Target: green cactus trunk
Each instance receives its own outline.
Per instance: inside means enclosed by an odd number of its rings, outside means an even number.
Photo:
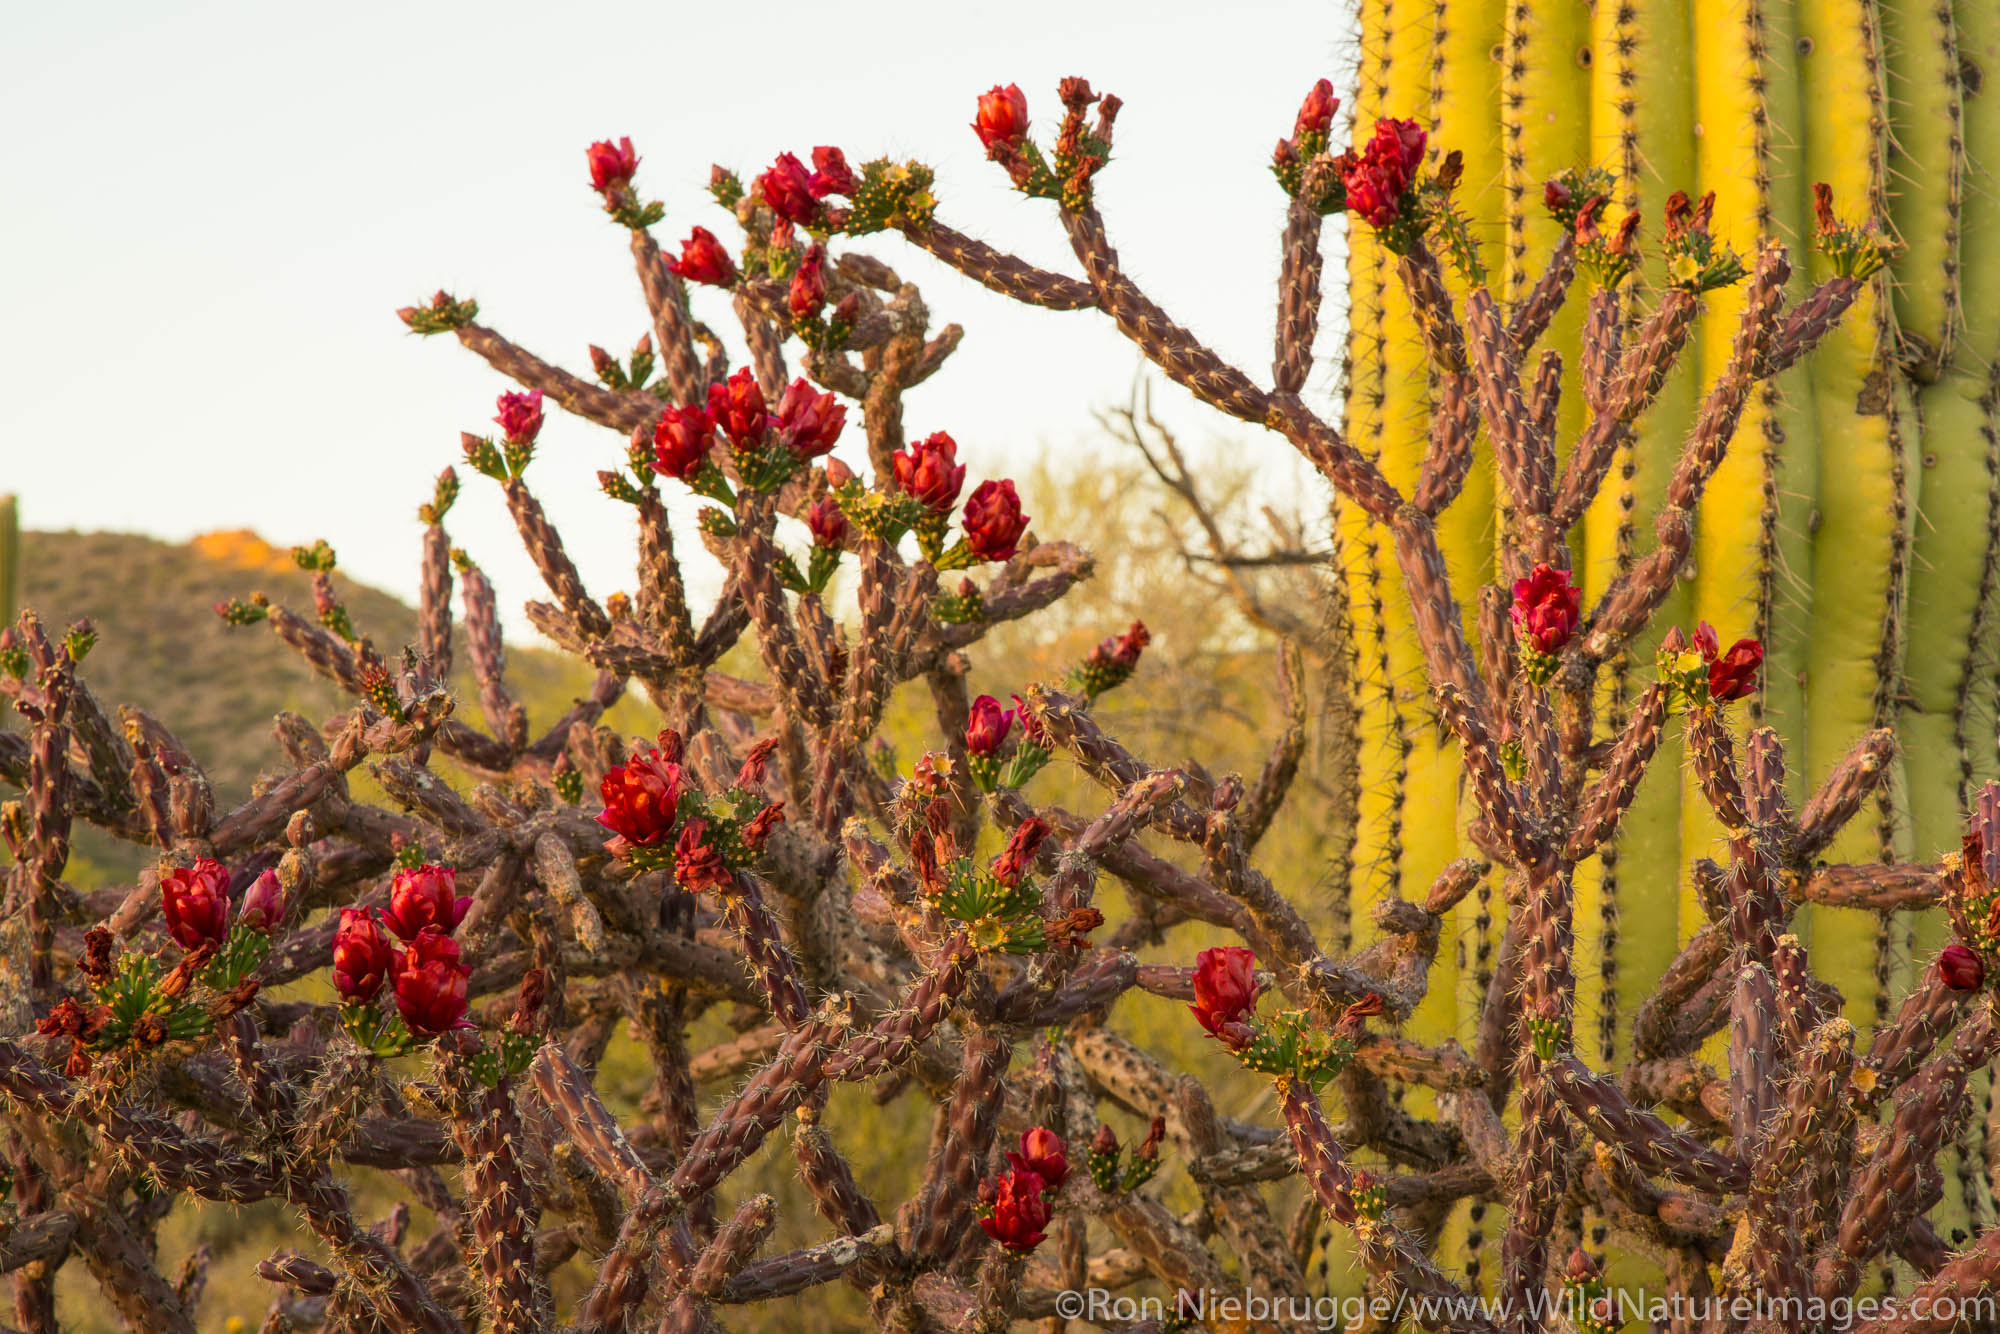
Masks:
[[[1463,0],[1363,0],[1356,139],[1381,115],[1418,117],[1437,151],[1465,154],[1460,203],[1515,301],[1558,235],[1541,206],[1542,182],[1564,167],[1592,165],[1612,175],[1607,223],[1636,210],[1654,235],[1669,192],[1716,193],[1714,232],[1745,255],[1767,233],[1789,246],[1795,297],[1828,270],[1812,248],[1811,184],[1827,181],[1844,213],[1871,213],[1904,247],[1826,344],[1752,402],[1696,517],[1695,553],[1656,625],[1713,623],[1724,642],[1755,635],[1767,648],[1764,688],[1746,715],[1785,739],[1795,801],[1816,785],[1865,730],[1893,725],[1903,743],[1887,799],[1826,854],[1831,860],[1926,860],[1957,845],[1967,794],[2000,770],[2000,197],[2000,5],[1974,0],[1509,0],[1500,7]],[[1356,934],[1382,893],[1420,899],[1437,864],[1473,852],[1462,825],[1447,833],[1431,800],[1453,771],[1453,748],[1438,742],[1387,554],[1357,516],[1340,516],[1344,576],[1356,631],[1363,815],[1347,894]],[[1680,763],[1676,738],[1654,767],[1612,845],[1576,871],[1579,1051],[1612,1060],[1627,1054],[1631,1017],[1677,945],[1705,922],[1688,869],[1724,837]],[[1587,609],[1619,571],[1655,547],[1654,523],[1697,396],[1721,369],[1743,299],[1740,287],[1710,294],[1682,370],[1639,424],[1584,523],[1574,562]],[[1351,310],[1345,427],[1401,483],[1416,466],[1430,391],[1416,353],[1422,340],[1372,232],[1350,231]],[[1820,908],[1794,918],[1819,973],[1842,989],[1850,1021],[1868,1030],[1949,933],[1936,915],[1885,922],[1870,913]],[[1497,894],[1466,899],[1458,953],[1441,953],[1433,990],[1458,997],[1424,1016],[1421,1036],[1473,1037],[1498,936]],[[1483,435],[1473,477],[1440,533],[1463,603],[1477,584],[1512,577],[1492,567],[1490,537],[1505,524]],[[1942,1236],[1993,1220],[1982,1136],[1948,1166],[1946,1198],[1930,1215]],[[1606,672],[1612,722],[1651,677],[1654,639]],[[1575,368],[1583,303],[1579,293],[1540,342]],[[1441,1244],[1457,1262],[1479,1259],[1478,1228],[1457,1220]],[[1561,419],[1566,440],[1584,423],[1582,396],[1565,392]],[[1643,318],[1662,275],[1648,271],[1626,318]]]

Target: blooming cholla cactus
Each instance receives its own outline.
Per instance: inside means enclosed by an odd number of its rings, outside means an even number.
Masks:
[[[1125,275],[1093,199],[1120,105],[1069,78],[1046,150],[1018,86],[980,97],[973,128],[1014,185],[1056,208],[1082,277],[1042,270],[946,227],[924,164],[785,153],[749,183],[719,168],[710,189],[743,233],[737,248],[698,228],[675,260],[661,253],[630,140],[591,146],[589,183],[628,238],[653,327],[625,364],[595,353],[596,386],[518,347],[448,294],[403,313],[413,331],[451,335],[521,385],[464,455],[497,488],[550,595],[527,610],[542,635],[598,672],[591,694],[537,733],[509,687],[492,585],[444,530],[459,484],[447,471],[425,506],[419,642],[385,657],[339,601],[325,544],[297,553],[314,578],[312,616],[255,597],[220,608],[229,625],[265,624],[354,701],[322,726],[285,714],[276,727],[290,767],[228,811],[170,730],[136,710],[117,731],[78,670],[89,636],[54,639],[31,613],[8,632],[6,689],[29,732],[0,734],[0,774],[24,794],[0,812],[10,849],[0,1065],[17,1319],[38,1334],[59,1328],[50,1273],[76,1252],[129,1325],[192,1334],[199,1273],[176,1285],[151,1268],[161,1198],[281,1202],[320,1249],[271,1256],[272,1328],[709,1330],[729,1307],[850,1285],[879,1328],[987,1331],[1064,1314],[1061,1291],[1148,1278],[1178,1295],[1245,1284],[1272,1301],[1310,1296],[1305,1256],[1322,1221],[1347,1229],[1367,1283],[1439,1329],[1543,1331],[1566,1293],[1582,1328],[1608,1327],[1602,1264],[1570,1243],[1588,1216],[1617,1251],[1656,1258],[1672,1296],[1849,1298],[1885,1251],[1909,1263],[1927,1297],[1974,1295],[2000,1275],[2000,1232],[1953,1252],[1925,1219],[1942,1190],[1933,1162],[1969,1112],[1968,1072],[2000,1051],[1992,999],[2000,785],[1985,796],[1965,850],[1935,867],[1829,864],[1822,854],[1883,781],[1893,738],[1868,733],[1805,803],[1791,801],[1777,735],[1727,722],[1758,685],[1762,646],[1700,629],[1666,638],[1661,676],[1604,735],[1599,673],[1661,613],[1693,542],[1689,520],[1755,387],[1802,358],[1852,301],[1865,255],[1794,303],[1776,243],[1740,261],[1685,197],[1665,217],[1666,283],[1642,301],[1620,263],[1590,267],[1583,358],[1531,357],[1602,234],[1581,177],[1546,193],[1565,234],[1557,260],[1511,311],[1488,292],[1457,208],[1458,161],[1395,120],[1336,158],[1330,85],[1312,89],[1273,165],[1290,196],[1271,389],[1201,345]],[[1304,709],[1291,656],[1281,681],[1299,721],[1255,779],[1149,762],[1108,734],[1096,702],[1143,667],[1144,623],[1107,638],[1061,682],[1025,682],[1011,710],[967,688],[967,658],[995,626],[1047,609],[1092,570],[1082,550],[1032,537],[1012,482],[975,485],[948,432],[909,438],[902,397],[953,353],[912,285],[850,241],[887,230],[1023,303],[1106,313],[1175,383],[1298,450],[1396,559],[1437,717],[1456,739],[1479,859],[1452,861],[1420,899],[1383,895],[1360,949],[1332,949],[1256,863],[1298,768]],[[1575,876],[1617,828],[1670,726],[1681,732],[1728,857],[1691,868],[1705,915],[1635,1019],[1633,1060],[1601,1069],[1577,1049]],[[1301,396],[1318,326],[1321,218],[1344,206],[1380,235],[1420,321],[1441,404],[1420,471],[1394,480]],[[1743,285],[1742,317],[1674,469],[1656,543],[1593,599],[1570,574],[1569,540],[1680,351],[1703,294]],[[1791,926],[1805,901],[1896,911],[1944,899],[1966,940],[1929,963],[1899,1012],[1862,1040]],[[638,531],[635,592],[600,598],[587,587],[528,482],[547,403],[629,438],[626,466],[598,478]],[[845,1156],[831,1090],[857,1082],[932,1105],[935,1132],[912,1195],[885,1210]],[[1469,1047],[1413,1023],[1454,910],[1492,873],[1503,885],[1502,943]],[[1123,1013],[1180,1003],[1270,1097],[1258,1120],[1225,1117],[1207,1087],[1122,1035]],[[1488,438],[1507,507],[1496,578],[1455,587],[1437,535]],[[828,1234],[767,1256],[775,1205],[736,1175],[789,1122],[799,1175]],[[127,889],[82,895],[62,879],[77,818],[159,852],[160,870]],[[640,1033],[654,1077],[634,1116],[615,1116],[593,1073],[617,1018]],[[396,1169],[439,1221],[420,1239],[404,1211],[371,1226],[339,1183],[348,1167]],[[935,747],[906,768],[879,763],[872,741],[894,692],[922,681]],[[1438,1236],[1462,1205],[1502,1217],[1498,1273],[1457,1273]],[[694,309],[690,282],[728,290],[750,360],[736,366]],[[1056,806],[1030,785],[1059,759],[1105,791],[1095,813]],[[714,606],[697,615],[680,564],[692,536],[725,572]],[[660,715],[657,744],[627,741],[602,719],[631,690]],[[711,1052],[689,1053],[691,1017],[726,1003],[749,1027]],[[456,584],[479,720],[449,691]],[[582,1295],[561,1311],[549,1273],[576,1252],[590,1260]],[[1171,1166],[1202,1207],[1184,1217],[1150,1187]],[[1305,1209],[1281,1222],[1263,1184],[1298,1176]],[[677,531],[662,485],[703,501],[693,532]],[[1558,449],[1563,374],[1589,411]],[[1187,943],[1189,965],[1139,961],[1150,942]],[[1105,876],[1145,906],[1107,922]],[[757,654],[756,680],[719,667],[739,641]],[[339,1002],[281,989],[326,970]],[[1150,1123],[1128,1150],[1104,1113]],[[372,806],[349,782],[362,765],[389,801]],[[831,572],[846,563],[853,604],[831,604]],[[1725,1031],[1726,1072],[1697,1059]],[[1207,1318],[1180,1302],[1160,1330]],[[734,1086],[704,1101],[697,1070]],[[1231,942],[1195,952],[1191,925]]]

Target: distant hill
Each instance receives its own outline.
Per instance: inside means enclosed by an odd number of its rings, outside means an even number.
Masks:
[[[245,796],[258,772],[284,764],[268,724],[279,711],[293,710],[317,721],[352,704],[335,686],[319,677],[265,627],[229,628],[212,612],[215,602],[256,592],[310,615],[310,577],[294,565],[288,549],[273,546],[248,530],[207,533],[182,546],[128,533],[28,532],[23,535],[24,601],[56,632],[82,616],[91,619],[99,637],[81,672],[109,712],[126,703],[146,709],[178,734],[208,770],[222,807]],[[508,681],[535,721],[548,721],[590,687],[589,668],[546,649],[508,647]],[[337,574],[334,582],[357,627],[389,655],[416,636],[416,612],[395,597]],[[73,881],[128,878],[144,861],[143,851],[80,828]],[[626,705],[627,727],[644,727],[636,706]]]

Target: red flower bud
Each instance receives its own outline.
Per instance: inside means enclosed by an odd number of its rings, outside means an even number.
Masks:
[[[684,785],[683,774],[677,762],[665,758],[658,749],[649,749],[645,755],[635,755],[624,764],[608,771],[599,785],[604,808],[597,818],[599,823],[636,846],[653,846],[663,842],[673,830]]]
[[[1224,1037],[1224,1026],[1241,1026],[1239,1022],[1253,1012],[1260,989],[1255,976],[1255,955],[1250,949],[1238,946],[1223,946],[1202,951],[1197,957],[1193,977],[1194,1003],[1189,1007],[1205,1029],[1217,1037]]]
[[[654,468],[660,474],[691,482],[707,460],[714,436],[715,423],[707,407],[690,405],[686,407],[669,407],[661,414],[654,428]]]
[[[708,411],[717,426],[738,449],[751,449],[761,445],[768,420],[766,405],[761,389],[748,367],[739,370],[724,383],[711,385],[708,392]]]
[[[1426,134],[1414,121],[1385,118],[1378,121],[1375,132],[1359,156],[1351,152],[1343,156],[1341,163],[1348,208],[1376,228],[1387,227],[1397,220],[1404,195],[1413,182],[1423,158]]]
[[[1568,642],[1580,622],[1580,591],[1574,586],[1569,573],[1538,562],[1529,577],[1515,581],[1513,605],[1510,614],[1517,636],[1543,654],[1554,654]]]
[[[1322,78],[1311,89],[1302,103],[1295,122],[1294,139],[1309,133],[1328,133],[1341,101],[1335,94],[1330,80]]]
[[[763,784],[770,757],[776,752],[779,744],[778,738],[774,736],[760,739],[752,744],[746,752],[735,779],[735,785],[744,788],[754,788]]]
[[[966,469],[956,463],[956,443],[947,433],[936,432],[896,453],[891,458],[894,479],[899,489],[938,513],[950,513],[961,490]]]
[[[1016,145],[1025,137],[1029,124],[1026,99],[1018,85],[1011,84],[1003,87],[997,85],[978,98],[976,114],[972,127],[989,153],[999,144]]]
[[[247,890],[238,908],[238,921],[250,929],[274,933],[285,916],[285,895],[275,870],[265,870]]]
[[[1952,943],[1944,948],[1938,957],[1937,966],[1940,978],[1950,990],[1964,992],[1978,990],[1983,985],[1985,969],[1983,962],[1975,952],[1962,944]]]
[[[981,1228],[1004,1248],[1022,1254],[1032,1251],[1046,1236],[1045,1229],[1053,1214],[1044,1197],[1046,1182],[1036,1173],[1016,1168],[1003,1174],[992,1192],[991,1213],[980,1219]]]
[[[160,877],[163,909],[169,932],[176,941],[188,950],[221,945],[227,937],[230,902],[228,890],[230,878],[227,868],[213,858],[201,858],[189,867],[174,867],[163,872]]]
[[[434,930],[424,930],[395,959],[392,981],[398,1010],[411,1032],[421,1037],[433,1037],[466,1024],[469,970],[460,961],[460,945],[451,937]]]
[[[850,196],[855,188],[856,180],[841,150],[837,147],[820,146],[813,149],[812,158],[815,169],[809,181],[810,192],[816,200],[831,195]]]
[[[1016,706],[1015,713],[1022,727],[1025,739],[1046,751],[1052,751],[1054,747],[1046,728],[1036,719],[1026,703],[1019,694],[1015,693],[1010,696]]]
[[[374,999],[394,965],[396,953],[391,938],[370,911],[360,908],[342,908],[333,944],[333,981],[342,999],[350,1003],[364,1004]]]
[[[1011,729],[1015,716],[1014,711],[1002,709],[997,699],[989,695],[981,695],[972,704],[965,736],[967,751],[975,757],[996,754]]]
[[[1050,1190],[1060,1187],[1068,1175],[1069,1169],[1064,1140],[1046,1127],[1035,1126],[1022,1134],[1019,1153],[1009,1151],[1007,1157],[1015,1171],[1032,1173],[1042,1178]]]
[[[628,185],[635,172],[639,160],[629,137],[622,137],[615,145],[609,141],[599,141],[591,144],[587,150],[592,189],[601,194],[605,194]]]
[[[535,390],[524,393],[506,393],[499,396],[497,403],[499,412],[493,420],[502,427],[504,438],[510,443],[533,443],[543,426],[542,391]]]
[[[781,153],[772,166],[757,179],[765,203],[782,219],[797,224],[805,224],[812,220],[819,208],[811,187],[811,178],[804,165],[793,153]]]
[[[1027,526],[1028,518],[1023,512],[1012,480],[988,481],[980,484],[967,500],[962,520],[968,544],[975,554],[988,561],[1005,561],[1016,555],[1019,540]]]
[[[845,407],[832,392],[821,392],[802,377],[791,384],[780,399],[775,415],[775,422],[781,441],[796,458],[806,460],[826,455],[834,448],[844,427]]]
[[[804,518],[817,546],[833,549],[841,548],[849,533],[849,522],[832,495],[822,497],[807,508]]]
[[[1050,825],[1039,816],[1030,816],[1017,826],[1002,852],[995,857],[990,868],[996,880],[1009,887],[1017,886],[1034,861],[1042,844],[1050,833]]]
[[[1119,1153],[1120,1143],[1115,1132],[1108,1122],[1100,1124],[1092,1139],[1091,1152],[1101,1155],[1109,1155]]]
[[[385,923],[404,941],[411,941],[427,929],[448,935],[463,918],[471,903],[470,897],[456,896],[455,869],[428,864],[398,870],[393,877],[389,904],[383,915]]]
[[[735,283],[738,275],[734,261],[716,237],[705,228],[697,226],[683,243],[680,257],[666,261],[666,268],[685,280],[720,286],[729,286]]]
[[[824,247],[815,241],[808,249],[791,278],[788,293],[788,308],[794,319],[803,320],[816,315],[823,306],[826,298],[826,286],[824,272]]]

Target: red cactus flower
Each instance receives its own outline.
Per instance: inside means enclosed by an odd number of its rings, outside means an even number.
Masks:
[[[683,244],[680,257],[666,261],[666,268],[685,280],[726,287],[736,283],[738,273],[733,259],[717,238],[705,228],[696,226]]]
[[[1294,139],[1310,133],[1327,134],[1341,101],[1335,94],[1330,80],[1323,78],[1316,82],[1302,103],[1295,122]]]
[[[1049,1189],[1060,1188],[1069,1173],[1065,1142],[1054,1132],[1044,1127],[1036,1126],[1022,1133],[1019,1153],[1010,1151],[1007,1155],[1010,1164],[1016,1171],[1033,1173],[1043,1179]]]
[[[629,137],[621,137],[615,145],[609,141],[592,142],[587,151],[592,188],[601,195],[628,186],[635,172],[639,160]]]
[[[850,526],[846,516],[832,496],[828,495],[820,498],[806,509],[804,519],[813,537],[816,546],[832,549],[841,549],[849,533]]]
[[[1120,669],[1126,675],[1136,668],[1144,648],[1150,644],[1150,632],[1142,621],[1135,620],[1122,635],[1106,638],[1093,648],[1088,661],[1094,667]]]
[[[816,241],[806,252],[790,280],[787,302],[788,308],[794,319],[804,320],[815,316],[824,305],[827,292],[824,271],[825,248]]]
[[[497,403],[499,411],[493,420],[502,427],[504,438],[510,443],[522,444],[531,443],[536,439],[544,423],[544,415],[542,406],[543,394],[539,389],[523,393],[505,393],[499,396]]]
[[[818,209],[817,201],[811,189],[811,175],[794,153],[781,153],[769,169],[757,179],[765,202],[781,219],[796,224],[805,224],[811,221]]]
[[[371,912],[360,908],[342,908],[333,944],[333,981],[341,997],[349,1003],[366,1004],[375,998],[394,965],[396,952],[391,938]]]
[[[989,481],[980,484],[968,499],[964,508],[963,523],[968,544],[975,554],[988,561],[1010,560],[1018,551],[1018,543],[1028,524],[1028,516],[1023,515],[1013,480]]]
[[[1017,826],[1003,850],[994,858],[990,868],[994,878],[1010,888],[1018,885],[1035,859],[1041,846],[1051,831],[1049,824],[1039,816],[1030,816]]]
[[[1253,1012],[1260,989],[1255,976],[1255,955],[1250,949],[1238,946],[1223,946],[1202,951],[1197,957],[1193,977],[1194,1002],[1190,1008],[1204,1028],[1234,1049],[1241,1046],[1249,1034],[1244,1018]]]
[[[469,969],[461,963],[459,942],[439,931],[426,929],[411,942],[409,948],[398,953],[393,967],[392,982],[398,1010],[411,1032],[422,1037],[434,1037],[464,1024],[467,1007]]]
[[[1515,581],[1513,605],[1510,614],[1517,636],[1544,654],[1554,654],[1566,644],[1577,628],[1580,618],[1580,592],[1573,583],[1569,572],[1538,563],[1528,577]]]
[[[995,698],[989,695],[981,695],[972,704],[965,736],[967,751],[974,756],[985,756],[995,754],[1003,743],[1013,724],[1016,712],[1003,709]]]
[[[818,146],[813,149],[812,158],[815,169],[809,181],[809,191],[816,200],[830,195],[851,196],[857,182],[842,152],[838,147]]]
[[[1014,1168],[1001,1175],[996,1186],[990,1181],[981,1184],[981,1203],[991,1210],[980,1218],[981,1227],[1004,1248],[1023,1255],[1031,1251],[1046,1237],[1045,1229],[1053,1214],[1044,1196],[1048,1184],[1035,1172]]]
[[[654,469],[661,474],[690,482],[700,471],[707,458],[714,439],[715,421],[706,406],[669,407],[663,411],[654,428]]]
[[[706,822],[691,819],[682,830],[675,851],[675,876],[681,887],[692,894],[706,888],[729,893],[734,887],[734,878],[722,856],[706,839]]]
[[[1396,222],[1404,195],[1414,180],[1422,160],[1427,136],[1415,121],[1384,118],[1377,122],[1376,131],[1360,154],[1344,154],[1341,164],[1348,208],[1378,229]]]
[[[384,921],[403,941],[411,941],[427,929],[449,934],[463,918],[471,903],[470,897],[456,896],[455,869],[425,863],[420,867],[399,869],[393,877],[389,905],[384,912]]]
[[[598,823],[635,846],[648,847],[662,843],[673,831],[684,786],[683,775],[678,763],[663,756],[660,750],[649,748],[646,754],[632,756],[627,763],[609,770],[600,782],[600,793],[605,809],[597,816]]]
[[[781,441],[794,456],[802,460],[824,456],[834,448],[844,427],[845,407],[832,392],[821,392],[802,377],[791,384],[780,399],[775,415],[775,423]]]
[[[936,512],[949,514],[961,490],[966,469],[956,463],[956,442],[945,432],[937,432],[892,455],[893,477],[899,489]]]
[[[753,852],[759,851],[768,840],[771,830],[785,821],[783,801],[766,805],[743,827],[741,838],[744,846]]]
[[[976,114],[972,127],[991,157],[996,145],[1018,145],[1024,138],[1030,124],[1025,96],[1018,85],[1011,84],[1004,87],[996,85],[978,98]]]
[[[190,867],[174,867],[163,872],[160,878],[163,910],[169,932],[185,949],[194,950],[207,946],[220,946],[227,938],[230,903],[228,890],[230,878],[227,868],[213,858],[201,858]]]
[[[273,934],[282,921],[285,913],[285,895],[275,870],[265,870],[246,891],[237,911],[238,922],[251,929]]]
[[[708,392],[708,411],[716,426],[740,449],[751,449],[760,445],[768,422],[766,403],[760,387],[751,371],[746,367],[739,370],[724,383],[711,385]]]
[[[1725,651],[1719,651],[1719,639],[1712,625],[1702,621],[1693,638],[1693,645],[1708,665],[1709,691],[1712,702],[1726,702],[1742,698],[1754,692],[1764,655],[1763,645],[1754,638],[1740,638]]]
[[[1944,948],[1938,957],[1937,966],[1940,978],[1949,989],[1962,992],[1975,991],[1983,985],[1985,966],[1977,953],[1962,944],[1952,943]]]

